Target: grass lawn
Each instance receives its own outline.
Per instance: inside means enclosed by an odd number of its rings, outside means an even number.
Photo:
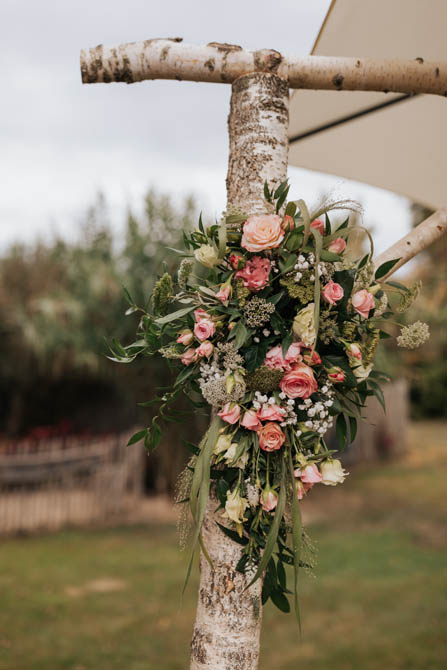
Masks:
[[[442,523],[446,513],[442,506],[446,469],[441,463],[445,424],[425,423],[412,427],[412,450],[405,462],[357,467],[342,487],[322,487],[303,505],[309,533],[319,549],[315,578],[303,575],[301,602],[304,629],[301,641],[293,618],[269,606],[265,610],[260,670],[354,670],[439,669],[447,667],[447,656],[444,643],[445,578]],[[194,618],[197,571],[192,579],[181,609],[180,598],[187,557],[178,550],[175,526],[155,524],[100,530],[69,530],[53,535],[5,540],[0,547],[0,670],[180,670],[188,667],[188,647]]]

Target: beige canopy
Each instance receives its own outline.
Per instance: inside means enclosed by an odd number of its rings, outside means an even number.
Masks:
[[[396,94],[299,90],[292,95],[290,114],[290,164],[360,181],[393,191],[434,209],[447,205],[446,163],[447,149],[447,101],[442,97],[430,95],[408,97]],[[315,55],[389,58],[423,58],[427,60],[447,61],[447,0],[333,0],[312,51]]]

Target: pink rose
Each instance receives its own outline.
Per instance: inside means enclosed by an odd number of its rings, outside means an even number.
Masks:
[[[206,340],[196,349],[197,355],[200,358],[204,357],[208,358],[212,355],[214,348],[213,344],[210,341]]]
[[[228,286],[222,286],[220,290],[216,293],[216,298],[217,298],[223,302],[225,302],[229,299],[231,291],[231,289],[230,285],[226,285]]]
[[[197,360],[197,353],[195,349],[191,348],[186,350],[183,354],[181,358],[181,362],[185,365],[189,365]]]
[[[299,477],[304,484],[313,484],[321,482],[322,476],[317,467],[316,464],[307,464],[304,468],[296,470],[294,472],[295,477]]]
[[[303,363],[297,363],[290,372],[287,373],[281,380],[279,385],[281,389],[289,398],[293,399],[299,397],[305,399],[310,397],[318,388],[313,371],[310,367]]]
[[[262,492],[261,497],[261,506],[263,510],[269,512],[275,509],[278,501],[278,497],[276,493],[271,489],[270,490],[266,490]]]
[[[216,328],[214,322],[210,320],[205,318],[201,318],[194,326],[194,333],[196,337],[199,341],[203,341],[213,336],[215,332]]]
[[[325,225],[323,221],[317,219],[313,221],[310,225],[310,227],[316,229],[323,236],[325,232]]]
[[[319,355],[315,350],[311,353],[309,352],[303,355],[303,359],[306,364],[309,365],[318,365],[322,363],[322,361]]]
[[[192,342],[193,338],[193,334],[191,330],[188,329],[186,330],[181,331],[177,338],[176,342],[184,345],[187,346]]]
[[[293,230],[295,226],[295,222],[292,216],[288,215],[285,215],[281,225],[283,230],[287,232],[287,231],[291,231]]]
[[[235,403],[229,403],[231,402],[225,404],[225,405],[222,409],[217,415],[230,424],[235,424],[239,420],[241,412],[240,406]]]
[[[266,250],[279,247],[284,237],[284,232],[281,226],[281,218],[277,215],[266,215],[253,215],[248,218],[243,226],[243,234],[241,242],[241,246],[245,248],[250,252],[255,253]]]
[[[328,374],[329,380],[330,378],[333,383],[342,383],[345,379],[345,375],[343,371],[338,367],[333,367],[328,370]]]
[[[243,279],[244,286],[248,288],[252,291],[260,291],[268,282],[271,267],[271,263],[268,259],[256,256],[247,262],[245,266],[242,270],[238,270],[235,274],[235,279],[239,278]]]
[[[260,448],[268,452],[274,451],[280,449],[285,440],[285,435],[277,423],[269,422],[264,425],[258,432]]]
[[[285,410],[275,404],[270,404],[266,403],[257,413],[257,417],[262,421],[283,421],[284,419]]]
[[[194,311],[194,317],[196,321],[196,322],[200,322],[202,319],[206,319],[210,320],[211,318],[209,314],[202,308],[199,308]]]
[[[234,253],[229,256],[229,261],[233,268],[236,270],[240,269],[244,267],[246,263],[246,259],[242,256],[238,255]]]
[[[282,348],[279,344],[268,351],[263,364],[271,369],[280,369],[285,370],[287,365],[282,353]]]
[[[374,308],[374,299],[371,293],[367,289],[363,289],[353,294],[352,299],[352,305],[357,313],[363,317],[368,318],[370,310]]]
[[[340,237],[335,239],[329,244],[328,249],[331,252],[337,254],[341,254],[346,248],[346,242],[342,237],[341,239]]]
[[[302,500],[307,492],[305,487],[301,482],[300,480],[297,480],[296,483],[297,496],[298,500]]]
[[[331,280],[322,288],[322,296],[325,301],[333,306],[338,301],[344,296],[344,291],[342,286],[332,280]]]
[[[289,347],[284,358],[285,362],[289,364],[289,368],[292,363],[300,362],[302,361],[301,350],[301,344],[297,342],[293,342]]]
[[[260,429],[262,425],[259,419],[255,410],[247,410],[244,415],[241,421],[241,425],[247,429],[256,431]]]
[[[354,358],[357,360],[361,361],[362,359],[362,352],[359,346],[355,343],[349,343],[346,347],[346,352],[349,358]]]

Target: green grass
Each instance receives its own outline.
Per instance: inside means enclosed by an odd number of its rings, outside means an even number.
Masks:
[[[269,606],[265,609],[260,670],[398,670],[433,670],[446,667],[447,659],[442,639],[445,604],[445,583],[441,501],[446,472],[439,466],[443,427],[438,424],[418,424],[413,432],[414,449],[405,462],[357,468],[342,487],[322,489],[302,507],[309,520],[308,531],[318,547],[317,579],[303,575],[301,600],[303,631],[301,640],[294,619]],[[187,557],[178,551],[175,527],[156,523],[146,526],[84,531],[71,530],[48,536],[9,539],[0,546],[0,670],[180,670],[188,667],[188,648],[194,616],[197,570],[194,574],[181,609],[180,598]]]

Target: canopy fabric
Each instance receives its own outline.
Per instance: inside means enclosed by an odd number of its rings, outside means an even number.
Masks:
[[[292,95],[290,111],[290,139],[382,103],[395,100],[399,102],[291,143],[289,161],[292,165],[348,178],[393,191],[434,209],[447,205],[445,158],[447,154],[447,102],[443,97],[426,95],[406,98],[395,94],[298,90]],[[445,35],[447,24],[447,0],[440,0],[333,0],[312,52],[316,55],[389,58],[423,58],[429,60],[447,61],[447,42]]]

